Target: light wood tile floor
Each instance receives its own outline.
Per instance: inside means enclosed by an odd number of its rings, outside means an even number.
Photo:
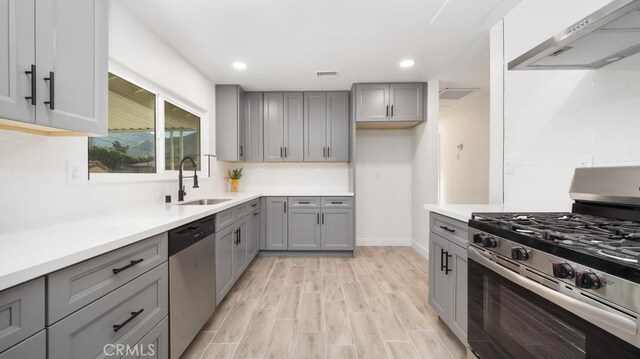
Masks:
[[[428,304],[428,261],[409,247],[358,247],[356,258],[255,258],[182,357],[186,359],[239,358],[356,358],[360,359],[393,358],[412,358],[431,359],[466,358],[466,350],[451,331],[440,320]]]

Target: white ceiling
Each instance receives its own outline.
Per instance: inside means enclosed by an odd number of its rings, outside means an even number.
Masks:
[[[353,82],[419,81],[439,79],[445,82],[445,86],[460,87],[488,87],[488,30],[521,0],[218,0],[117,0],[131,11],[169,44],[216,83],[239,83],[247,90],[327,90],[349,89]],[[314,73],[319,70],[340,70],[340,77],[317,79]],[[398,62],[409,57],[417,62],[414,67],[407,69],[400,68]],[[231,64],[236,61],[246,62],[248,68],[243,71],[234,70]]]

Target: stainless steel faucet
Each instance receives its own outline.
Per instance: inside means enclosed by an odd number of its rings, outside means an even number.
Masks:
[[[197,171],[197,166],[195,162],[191,157],[187,156],[182,159],[179,166],[179,184],[178,197],[178,201],[184,201],[184,196],[187,194],[185,190],[185,186],[183,184],[183,178],[193,178],[194,180],[193,188],[199,188],[198,182]],[[183,176],[183,163],[188,160],[192,163],[194,171],[194,176]]]

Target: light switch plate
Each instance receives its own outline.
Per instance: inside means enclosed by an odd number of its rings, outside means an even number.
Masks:
[[[67,166],[67,184],[71,185],[80,184],[81,184],[83,179],[82,176],[82,163],[80,162],[68,161]]]

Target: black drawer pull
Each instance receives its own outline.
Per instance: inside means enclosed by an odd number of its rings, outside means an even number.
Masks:
[[[116,268],[112,270],[114,274],[118,274],[118,273],[123,271],[134,266],[140,263],[145,259],[141,258],[137,260],[131,260],[129,264],[125,266],[120,268]]]
[[[298,204],[307,204],[307,205],[311,203],[308,201],[299,201]]]
[[[135,312],[131,312],[131,316],[121,324],[113,325],[113,328],[114,332],[117,332],[125,326],[139,315],[145,310],[143,309],[138,310],[140,311]]]
[[[334,205],[343,204],[345,203],[341,201],[332,201],[331,204],[336,204]]]
[[[255,207],[259,204],[255,203],[251,205],[251,207]]]
[[[440,228],[451,233],[453,233],[457,230],[453,229],[452,229],[446,226],[440,226]]]

